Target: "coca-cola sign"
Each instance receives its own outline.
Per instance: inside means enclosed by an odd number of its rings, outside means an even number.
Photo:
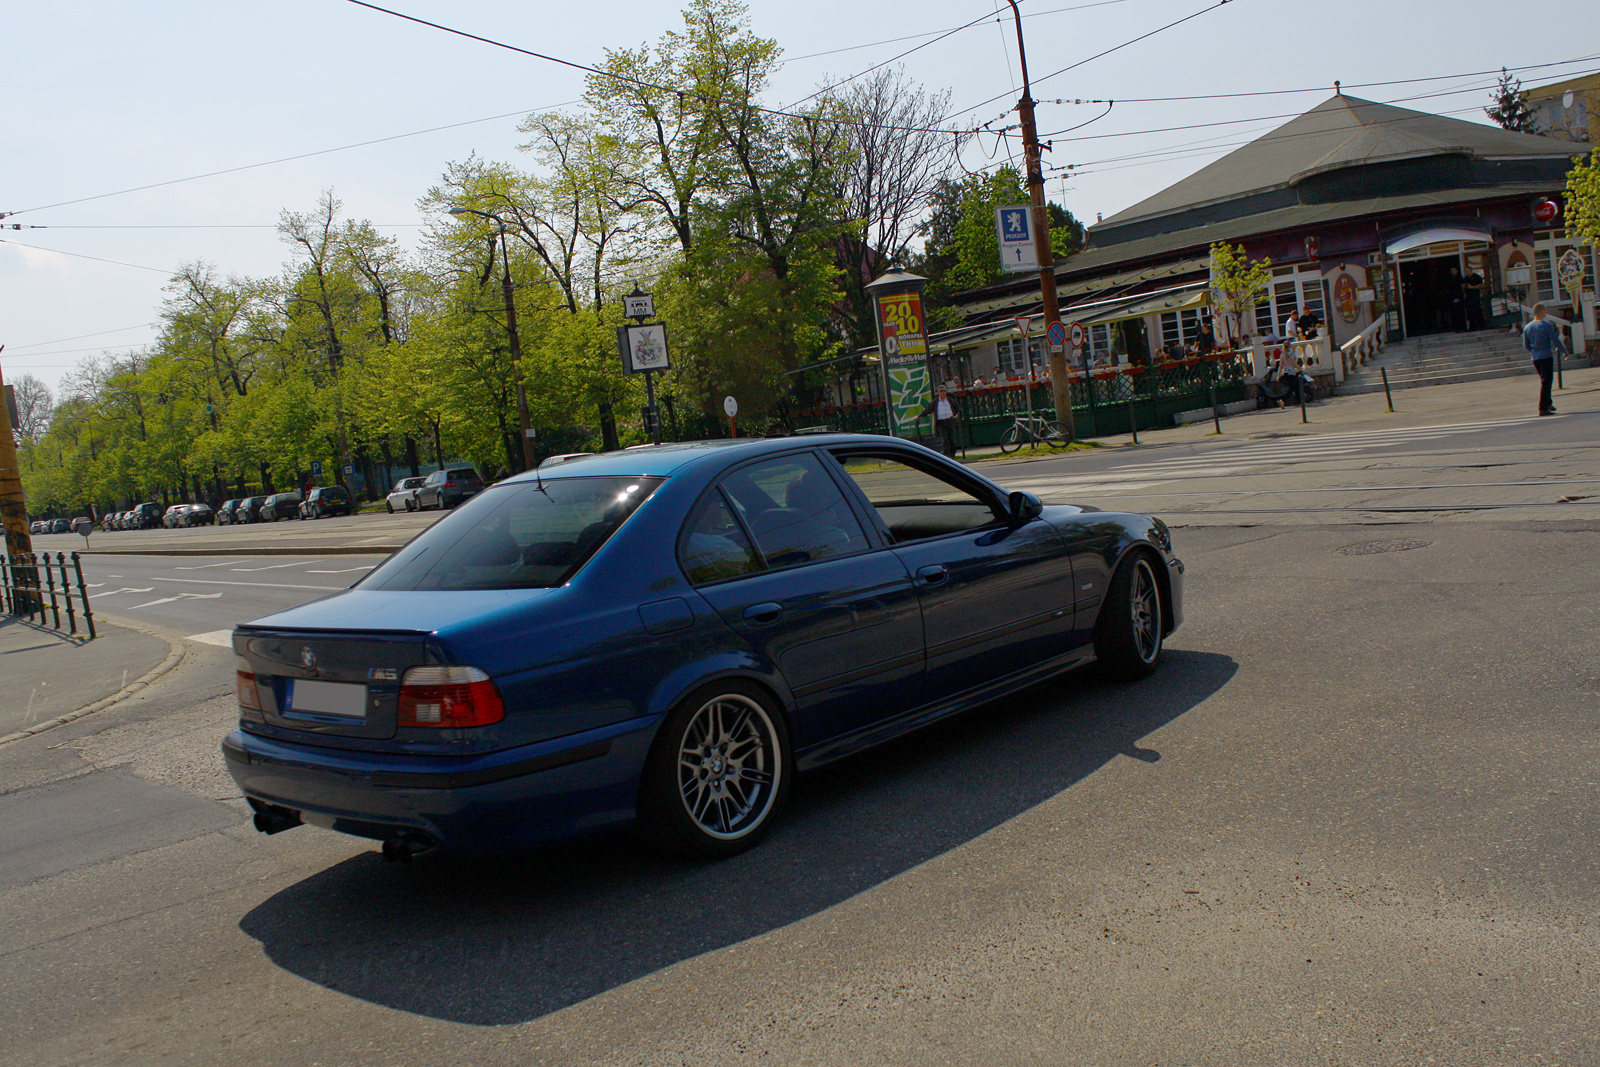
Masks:
[[[1542,225],[1547,225],[1555,221],[1560,212],[1560,207],[1555,201],[1549,198],[1543,198],[1536,202],[1533,208],[1533,216],[1536,222]]]

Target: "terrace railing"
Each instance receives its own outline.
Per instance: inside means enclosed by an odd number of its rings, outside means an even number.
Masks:
[[[1175,413],[1208,406],[1213,388],[1220,404],[1248,397],[1252,374],[1250,351],[1230,351],[1159,362],[1152,366],[1135,365],[1070,372],[1068,383],[1078,437],[1093,437],[1170,425]],[[1051,381],[1047,376],[970,385],[951,390],[951,398],[958,409],[958,443],[965,447],[995,445],[1017,415],[1026,413],[1030,406],[1036,415],[1055,418]],[[881,401],[842,406],[816,406],[796,411],[795,420],[809,428],[824,428],[844,432],[885,434],[885,414]]]

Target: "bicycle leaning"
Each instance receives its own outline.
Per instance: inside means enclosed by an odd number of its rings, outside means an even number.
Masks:
[[[1017,451],[1025,444],[1044,444],[1055,449],[1066,448],[1072,440],[1062,432],[1058,424],[1041,416],[1018,415],[1002,435],[999,445],[1002,455]]]

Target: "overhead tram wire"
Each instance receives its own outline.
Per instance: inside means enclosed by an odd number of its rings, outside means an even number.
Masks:
[[[910,35],[863,44],[854,45],[786,58],[783,63],[797,62],[857,50],[945,35],[950,31],[940,30]],[[1098,0],[1096,2],[1032,12],[1024,12],[1022,16],[1025,19],[1102,7],[1129,2],[1131,0]],[[982,18],[957,29],[967,28],[990,17],[1002,17],[997,14],[993,16],[987,14]]]
[[[372,139],[332,148],[320,149],[260,162],[230,167],[182,178],[167,180],[95,195],[6,212],[0,212],[0,218],[31,212],[78,204],[138,192],[315,157],[477,124],[525,115],[540,108],[526,109],[414,131]],[[567,106],[559,103],[553,107]]]
[[[1032,79],[1031,84],[1035,88],[1044,81],[1082,66],[1172,28],[1219,9],[1232,0],[1216,0],[1212,4],[1172,22],[1071,64],[1045,76]],[[1012,94],[1008,92],[997,95],[963,109],[949,113],[940,122],[947,122],[954,118],[1003,99],[1007,99]]]
[[[1116,97],[1118,104],[1192,102],[1280,95],[1300,95],[1314,93],[1326,93],[1330,87],[1326,83],[1302,88],[1262,90],[1239,92],[1146,98],[1132,97]],[[1365,89],[1476,77],[1499,76],[1501,69],[1461,72],[1417,78],[1400,79],[1363,83],[1341,84],[1341,91]],[[1568,66],[1600,60],[1600,53],[1567,60],[1504,68],[1508,72],[1514,73],[1559,66]],[[1038,105],[1102,104],[1108,101],[1103,98],[1079,98],[1073,99],[1037,100]]]
[[[17,241],[7,238],[0,238],[0,244],[11,244],[17,247],[88,260],[109,264],[134,268],[158,273],[171,277],[174,272],[170,270],[166,270],[143,265],[49,248]]]
[[[441,31],[535,58],[545,60],[598,76],[668,94],[691,95],[681,90],[628,75],[619,74],[572,61],[546,55],[504,42],[426,20],[361,0],[345,0],[352,4]],[[916,127],[863,121],[846,117],[798,113],[751,104],[752,111],[777,117],[901,132],[921,132],[941,134],[969,134],[973,130],[942,127]]]
[[[11,344],[6,347],[15,351],[32,348],[36,348],[114,333],[129,332],[135,330],[155,327],[161,324],[154,322],[133,326],[59,338],[44,342],[37,342],[21,345]]]

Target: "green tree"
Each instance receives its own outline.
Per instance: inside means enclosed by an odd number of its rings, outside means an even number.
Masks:
[[[1266,258],[1256,261],[1249,259],[1243,246],[1231,246],[1224,241],[1211,245],[1211,284],[1216,311],[1223,312],[1224,340],[1231,342],[1245,333],[1242,327],[1245,315],[1256,306],[1269,290],[1271,282],[1271,260]]]
[[[1574,160],[1574,166],[1567,176],[1565,203],[1568,227],[1592,245],[1600,243],[1600,148],[1595,148],[1588,159],[1579,157]]]
[[[1484,109],[1487,116],[1505,130],[1530,134],[1542,133],[1535,122],[1532,111],[1528,109],[1521,96],[1521,82],[1502,67],[1502,74],[1494,91],[1492,106]]]

